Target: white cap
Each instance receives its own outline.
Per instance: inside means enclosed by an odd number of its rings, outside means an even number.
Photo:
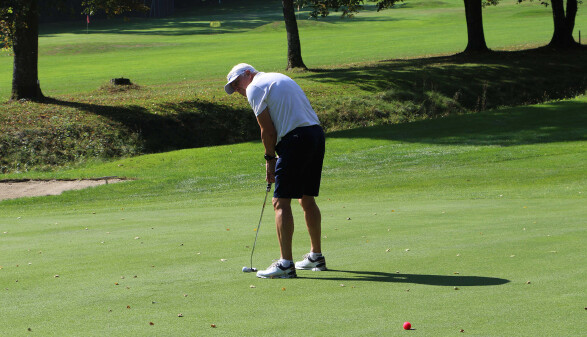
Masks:
[[[254,67],[248,64],[244,63],[240,63],[240,64],[234,66],[228,74],[227,77],[227,83],[224,87],[225,90],[227,94],[231,95],[234,91],[234,90],[231,85],[231,83],[235,80],[247,70],[254,73],[257,72]]]

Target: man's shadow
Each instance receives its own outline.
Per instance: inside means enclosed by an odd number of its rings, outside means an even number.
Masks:
[[[320,273],[317,277],[308,277],[305,275],[297,275],[301,278],[323,280],[348,281],[356,281],[383,282],[420,284],[438,286],[490,286],[506,284],[510,282],[509,280],[500,278],[475,276],[463,276],[457,275],[453,276],[441,275],[431,275],[409,274],[381,272],[343,270],[342,270],[327,269],[329,270]]]

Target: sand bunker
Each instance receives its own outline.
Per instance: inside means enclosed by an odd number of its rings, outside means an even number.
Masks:
[[[125,180],[115,177],[103,177],[101,178],[78,180],[8,180],[0,181],[0,200],[8,199],[12,199],[24,197],[42,196],[53,195],[58,195],[67,190],[77,190],[100,185],[120,182]]]

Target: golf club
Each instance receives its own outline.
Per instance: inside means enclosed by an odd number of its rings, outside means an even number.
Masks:
[[[258,236],[261,223],[265,206],[266,204],[268,194],[271,189],[271,183],[268,183],[267,185],[265,198],[264,201],[259,221],[256,231],[255,239],[254,242],[251,253],[250,260],[250,267],[243,267],[242,270],[244,272],[255,272],[258,270],[255,268],[253,268],[253,255],[255,248]]]

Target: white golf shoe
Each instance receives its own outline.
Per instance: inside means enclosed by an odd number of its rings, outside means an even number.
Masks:
[[[310,253],[304,255],[304,259],[301,261],[295,263],[295,268],[301,270],[323,271],[327,270],[324,256],[320,256],[314,259],[312,258]]]
[[[261,270],[256,273],[257,277],[262,278],[295,278],[297,277],[295,265],[291,262],[289,267],[285,267],[281,265],[280,261],[276,261],[269,267],[265,270]]]

